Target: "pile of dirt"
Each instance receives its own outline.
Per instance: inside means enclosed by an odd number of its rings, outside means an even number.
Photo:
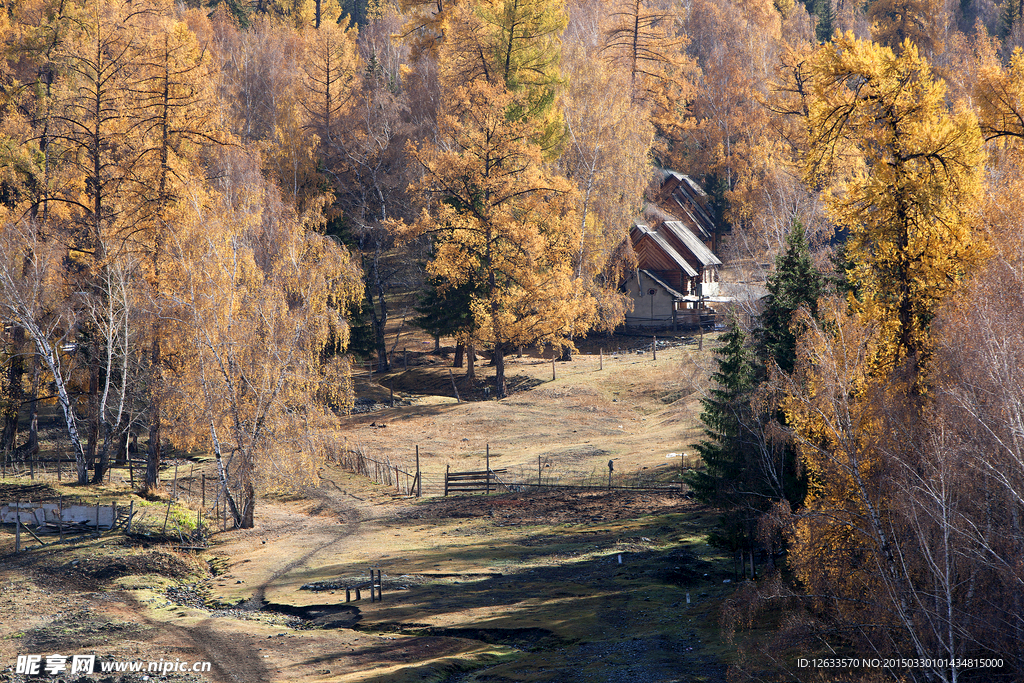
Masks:
[[[434,519],[488,517],[524,523],[598,522],[637,518],[646,515],[680,512],[694,504],[681,496],[648,492],[551,490],[552,491],[514,493],[486,496],[453,496],[431,499],[411,507],[403,514],[409,519]]]
[[[46,483],[35,483],[33,484],[0,484],[0,504],[14,503],[18,501],[27,502],[40,502],[54,500],[58,500],[58,492]]]
[[[129,636],[143,632],[143,627],[134,623],[112,620],[97,611],[86,608],[59,615],[47,624],[26,631],[22,637],[20,644],[27,652],[59,652],[69,647],[83,649],[105,645],[110,642],[124,639]]]
[[[175,554],[156,551],[103,557],[104,556],[75,559],[58,564],[44,564],[39,567],[36,575],[38,584],[46,587],[67,590],[94,590],[106,583],[125,576],[146,575],[156,575],[171,578],[183,578],[196,573],[198,567]]]

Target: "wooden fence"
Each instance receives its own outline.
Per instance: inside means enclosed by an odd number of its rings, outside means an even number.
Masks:
[[[448,463],[444,471],[424,472],[420,469],[419,446],[415,447],[416,462],[412,466],[399,463],[388,454],[374,458],[367,455],[363,446],[359,445],[351,448],[346,445],[329,452],[329,459],[346,470],[366,477],[381,485],[394,488],[399,494],[414,496],[429,495],[449,495],[498,492],[521,492],[556,489],[657,491],[669,493],[687,491],[682,474],[689,466],[683,457],[668,467],[644,467],[631,471],[609,471],[603,468],[595,468],[588,471],[574,468],[551,457],[538,457],[537,466],[517,465],[494,469],[490,467],[490,445],[482,455],[484,468],[453,471]]]
[[[367,456],[362,446],[352,449],[345,447],[340,448],[332,445],[327,450],[328,461],[334,462],[347,471],[364,476],[379,484],[395,488],[399,493],[418,496],[422,495],[422,479],[419,467],[419,455],[417,446],[415,472],[404,469],[391,461],[389,455],[380,460]]]

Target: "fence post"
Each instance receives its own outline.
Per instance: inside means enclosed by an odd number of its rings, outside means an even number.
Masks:
[[[552,366],[552,381],[556,380],[555,359],[553,355],[551,362]]]
[[[603,370],[603,349],[599,349],[599,370]]]
[[[21,503],[20,498],[17,503],[16,514],[16,543],[15,552],[19,554],[21,549],[20,547],[21,543],[20,542],[21,533],[20,524],[20,515]]]
[[[450,465],[446,465],[445,481],[444,488],[444,496],[448,496],[448,482],[450,467]]]
[[[652,336],[652,348],[653,360],[656,361],[657,359],[657,341],[656,336]]]
[[[166,528],[169,517],[170,508],[171,508],[172,499],[169,498],[168,503],[167,510],[165,514],[165,521],[162,530],[162,534],[166,534]]]
[[[176,501],[177,495],[176,486],[177,482],[178,468],[178,461],[176,458],[175,463],[175,467],[172,485],[172,490],[171,499]]]
[[[457,403],[461,403],[461,399],[455,382],[453,374],[451,369],[449,367],[449,373],[454,392],[457,399]]]
[[[418,445],[416,445],[416,496],[417,498],[421,497],[421,491],[422,487],[420,466],[419,449]]]
[[[205,508],[205,472],[201,476],[202,507]]]
[[[542,465],[541,461],[541,457],[542,456],[538,455],[538,487],[539,487],[541,483]]]
[[[370,571],[370,595],[371,603],[375,601],[375,575],[374,570],[371,566]]]
[[[486,446],[486,488],[485,493],[489,495],[490,489],[491,471],[489,465],[489,442]]]

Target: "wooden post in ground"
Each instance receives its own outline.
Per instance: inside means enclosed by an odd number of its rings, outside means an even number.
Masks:
[[[656,336],[653,336],[652,341],[652,348],[653,360],[656,361],[657,359],[657,341]]]
[[[419,448],[417,444],[416,447],[416,497],[421,497],[421,472],[420,467]]]
[[[202,507],[205,508],[205,472],[201,476],[201,487],[202,503]]]
[[[370,569],[370,595],[371,603],[375,601],[375,573],[372,567]]]
[[[684,489],[685,462],[686,454],[684,453],[680,453],[680,463],[681,461],[680,470],[680,491],[682,492]]]
[[[361,598],[360,588],[357,586],[355,589],[355,600],[359,601]]]
[[[125,531],[126,535],[130,535],[131,531],[131,526],[133,518],[134,510],[134,500],[130,500],[129,510],[128,514],[128,518],[126,524],[126,529]]]
[[[162,530],[162,534],[166,534],[166,528],[169,517],[169,514],[172,502],[172,498],[169,498],[167,508],[165,515],[165,521]]]
[[[111,503],[112,511],[112,521],[111,525],[110,530],[113,530],[117,519],[117,505],[116,501]]]
[[[603,349],[599,349],[599,370],[603,370]]]
[[[490,490],[490,486],[491,472],[489,465],[489,442],[486,446],[486,461],[485,459],[486,467],[486,488],[485,493],[489,494]]]
[[[702,310],[703,298],[702,293],[699,297],[697,312],[697,318],[699,333],[699,338],[698,351],[703,351],[703,330],[701,310]]]
[[[346,588],[346,603],[351,601],[351,589],[347,587]]]
[[[446,465],[446,470],[444,486],[444,496],[448,496],[448,481],[450,469],[450,465]]]
[[[378,601],[382,601],[382,570],[378,569],[377,572],[377,578],[378,582],[377,589],[377,593]]]
[[[176,486],[177,482],[178,474],[178,461],[176,458],[175,462],[175,466],[173,478],[172,487],[171,500],[176,500],[177,496]]]
[[[542,456],[538,455],[538,487],[540,486],[541,482],[542,466],[541,457]]]
[[[457,399],[457,403],[461,403],[461,399],[459,395],[452,371],[449,367],[449,373],[454,392]]]
[[[17,502],[16,515],[16,539],[15,552],[20,554],[21,547],[20,549],[21,543],[20,539],[21,537],[20,512],[21,508],[21,502],[19,499]]]
[[[556,378],[555,359],[553,355],[551,362],[552,368],[552,380],[553,382]]]

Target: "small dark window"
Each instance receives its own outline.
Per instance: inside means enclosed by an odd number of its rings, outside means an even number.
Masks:
[[[656,289],[650,289],[648,292],[648,294],[652,296],[656,295],[657,291]]]

